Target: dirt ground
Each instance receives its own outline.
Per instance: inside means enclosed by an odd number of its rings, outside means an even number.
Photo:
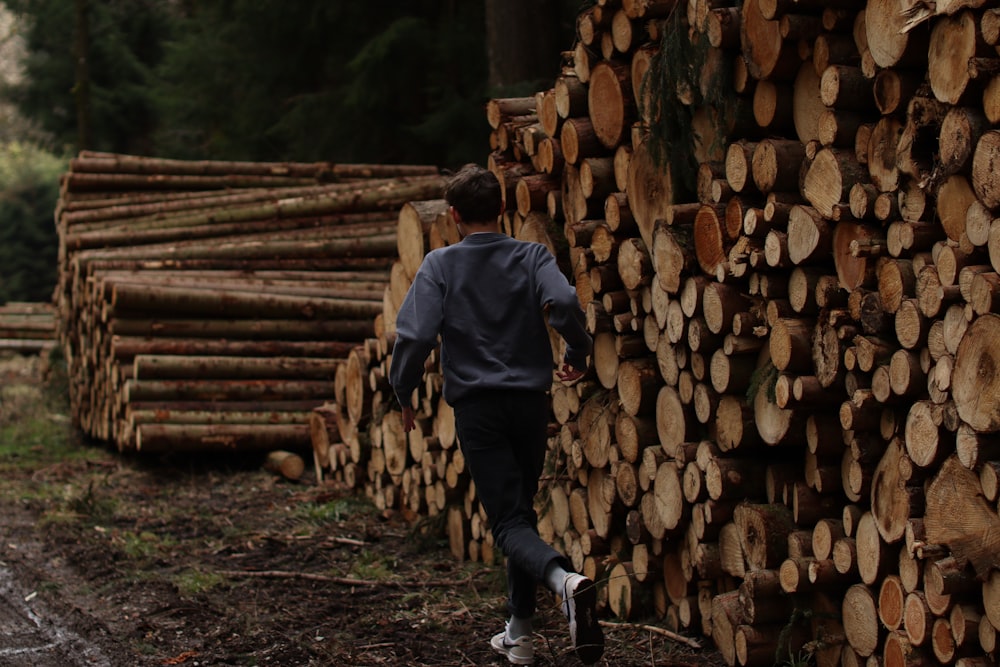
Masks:
[[[396,665],[427,666],[506,665],[488,646],[489,637],[503,626],[504,581],[501,567],[454,561],[438,521],[410,523],[397,515],[381,514],[361,495],[316,479],[309,467],[301,480],[289,481],[264,471],[255,457],[173,457],[149,459],[123,457],[100,443],[83,442],[69,422],[56,366],[19,358],[0,360],[0,665],[44,667],[59,665],[141,666],[146,665]],[[638,619],[632,624],[608,629],[604,665],[708,666],[723,663],[710,647],[695,650],[640,627],[656,619]],[[579,665],[569,648],[565,623],[551,595],[540,591],[536,633],[536,665]]]

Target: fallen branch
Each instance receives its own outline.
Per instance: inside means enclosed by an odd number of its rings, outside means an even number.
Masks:
[[[471,576],[461,580],[451,581],[429,580],[425,582],[395,581],[384,581],[333,576],[312,573],[278,570],[236,571],[229,570],[219,570],[217,574],[228,577],[246,577],[284,579],[301,579],[350,586],[385,586],[416,587],[420,588],[433,587],[455,587],[471,582]]]
[[[697,641],[666,629],[651,625],[645,624],[621,623],[617,622],[599,621],[601,626],[610,629],[615,629],[642,630],[654,633],[696,649],[701,649],[702,647]]]

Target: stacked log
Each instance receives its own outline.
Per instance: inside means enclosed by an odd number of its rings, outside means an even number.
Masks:
[[[592,376],[570,388],[554,381],[552,427],[544,487],[538,496],[539,532],[601,585],[607,610],[623,618],[655,615],[671,628],[710,636],[729,666],[774,664],[806,652],[817,665],[994,665],[1000,583],[996,553],[1000,415],[995,376],[1000,331],[997,148],[997,15],[995,9],[919,3],[902,13],[897,2],[793,3],[747,0],[737,5],[648,1],[594,4],[580,14],[579,40],[549,91],[490,103],[490,162],[508,197],[507,232],[515,234],[529,217],[561,226],[566,248],[556,239],[552,251],[565,258],[595,341]],[[691,118],[686,151],[696,158],[697,187],[684,188],[657,152],[651,126],[679,109]],[[447,509],[450,544],[457,557],[478,558],[492,551],[468,486]],[[440,374],[433,362],[417,398],[421,441],[438,439]],[[696,55],[687,78],[666,71],[684,49]],[[648,84],[657,77],[673,84],[667,95],[654,97]],[[424,473],[424,465],[408,458],[402,469]],[[719,63],[734,63],[731,78],[719,77]],[[377,483],[408,484],[405,472]]]
[[[59,285],[56,292],[60,340],[67,357],[73,420],[89,435],[115,444],[121,451],[162,452],[308,450],[311,444],[309,420],[312,409],[334,399],[334,378],[354,348],[375,336],[395,251],[396,210],[406,201],[440,191],[441,182],[435,168],[416,165],[342,165],[316,163],[197,162],[86,152],[73,159],[63,179],[56,220],[60,241]]]
[[[22,354],[45,354],[56,348],[56,313],[52,304],[37,302],[8,302],[0,306],[0,352],[10,352]]]

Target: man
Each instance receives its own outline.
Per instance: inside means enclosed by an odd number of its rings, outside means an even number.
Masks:
[[[575,652],[584,663],[593,664],[603,655],[604,637],[596,615],[596,592],[592,581],[572,571],[568,560],[539,537],[533,502],[545,457],[553,361],[546,320],[566,341],[565,361],[555,375],[563,381],[574,381],[584,374],[592,344],[576,294],[544,245],[516,240],[500,232],[499,219],[504,211],[500,185],[494,174],[476,165],[466,165],[446,183],[445,196],[463,241],[426,255],[397,316],[390,380],[402,408],[404,429],[414,428],[413,392],[421,380],[426,358],[440,340],[444,398],[454,409],[457,435],[497,545],[507,557],[508,607],[510,617],[505,629],[491,639],[491,647],[514,664],[533,664],[532,619],[536,604],[536,587],[539,582],[561,597]]]

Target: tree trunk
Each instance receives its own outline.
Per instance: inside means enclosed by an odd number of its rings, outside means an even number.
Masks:
[[[487,48],[489,67],[488,80],[490,89],[501,90],[526,81],[532,81],[551,74],[549,65],[552,54],[558,53],[559,46],[556,42],[559,31],[554,29],[557,22],[558,11],[555,3],[547,1],[539,3],[531,2],[509,2],[490,0],[486,5]],[[527,11],[534,18],[527,22],[523,21]]]
[[[74,30],[73,51],[75,63],[73,94],[75,104],[76,116],[78,150],[85,150],[91,148],[93,142],[90,97],[90,59],[89,54],[91,46],[90,31],[89,0],[74,0]]]

